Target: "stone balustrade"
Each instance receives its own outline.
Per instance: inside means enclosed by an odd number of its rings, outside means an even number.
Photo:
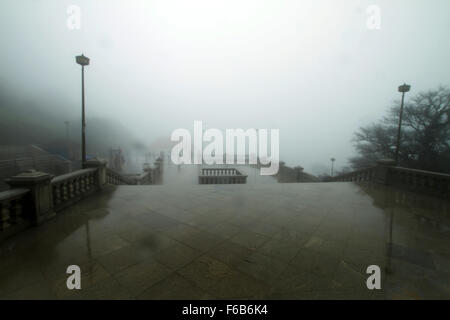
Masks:
[[[441,173],[398,167],[393,167],[388,170],[389,184],[395,186],[410,190],[428,194],[432,194],[442,196],[450,199],[450,175]]]
[[[51,180],[52,197],[54,210],[58,211],[66,207],[98,189],[99,188],[97,175],[99,171],[95,168],[87,168],[70,173],[58,176]]]
[[[0,239],[18,231],[18,229],[22,229],[28,226],[26,219],[27,200],[30,193],[30,189],[20,188],[5,191],[0,193]]]
[[[108,168],[106,170],[106,175],[107,183],[115,185],[141,185],[152,184],[157,183],[160,178],[162,174],[162,158],[157,158],[153,166],[148,164],[149,163],[144,164],[144,173],[137,175],[123,175],[112,170]]]
[[[136,184],[139,185],[145,185],[150,184],[153,182],[152,177],[152,171],[150,170],[146,171],[143,171],[145,172],[141,174],[136,177]]]
[[[242,174],[240,171],[234,168],[201,168],[199,176],[199,184],[246,184],[247,175]]]
[[[162,159],[157,160],[154,166],[148,166],[143,173],[134,178],[126,177],[106,168],[106,161],[93,159],[87,161],[84,169],[54,177],[47,173],[31,169],[4,180],[12,188],[0,193],[0,241],[32,225],[38,224],[53,217],[56,213],[104,187],[108,184],[152,184],[162,173]]]
[[[374,177],[375,173],[375,169],[373,166],[372,168],[368,168],[348,173],[335,177],[329,179],[329,181],[340,182],[359,182],[372,181]]]
[[[362,182],[373,182],[418,192],[443,197],[450,198],[450,175],[441,173],[399,167],[395,166],[395,162],[391,160],[379,160],[376,166],[360,170],[334,177],[329,179],[328,182],[341,182],[345,181]]]
[[[107,168],[106,172],[107,178],[107,182],[108,184],[119,185],[132,185],[137,184],[135,183],[137,182],[132,179],[122,175],[116,172],[111,169]]]
[[[86,169],[76,171],[55,177],[47,173],[34,170],[35,169],[28,170],[5,180],[11,189],[6,191],[0,192],[0,239],[5,239],[31,225],[38,224],[55,216],[55,213],[72,204],[90,194],[104,187],[106,183],[106,162],[99,160],[89,160],[86,164]]]

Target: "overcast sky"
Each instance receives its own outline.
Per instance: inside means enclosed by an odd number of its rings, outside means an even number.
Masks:
[[[2,0],[0,6],[0,35],[2,42],[0,53],[0,82],[22,96],[38,101],[61,98],[61,108],[69,113],[80,112],[80,69],[73,58],[82,52],[92,60],[86,71],[86,103],[88,116],[105,116],[119,120],[148,144],[160,137],[169,137],[174,129],[183,127],[193,130],[193,120],[202,120],[206,128],[280,128],[280,158],[291,165],[302,165],[308,171],[317,171],[320,166],[329,166],[329,159],[335,156],[337,168],[343,166],[354,153],[351,138],[355,129],[381,118],[394,99],[398,99],[397,87],[404,82],[412,85],[412,94],[450,83],[450,0],[389,0],[383,1],[329,0],[294,1],[272,0],[198,0],[122,1]],[[381,8],[381,29],[370,30],[367,26],[369,15],[366,10],[371,4]],[[69,29],[67,8],[74,3],[81,9],[81,29]]]

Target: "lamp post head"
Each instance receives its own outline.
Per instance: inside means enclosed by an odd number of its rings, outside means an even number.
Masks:
[[[329,159],[333,162],[335,161],[335,158],[333,158]]]
[[[76,57],[76,63],[81,64],[79,65],[83,66],[89,65],[89,58],[87,57],[82,54],[83,55],[77,56]]]
[[[410,91],[411,86],[406,84],[404,84],[398,87],[398,91],[402,93],[406,93],[406,92]]]

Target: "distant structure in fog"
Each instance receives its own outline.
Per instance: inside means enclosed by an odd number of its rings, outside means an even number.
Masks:
[[[115,149],[111,148],[110,150],[109,157],[109,167],[114,170],[118,172],[121,172],[123,167],[124,162],[125,164],[125,159],[122,152],[121,148]]]

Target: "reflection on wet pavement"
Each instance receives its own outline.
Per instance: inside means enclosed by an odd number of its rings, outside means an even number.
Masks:
[[[190,183],[174,183],[166,176],[166,184],[151,186],[112,186],[59,213],[56,218],[38,227],[25,231],[0,246],[0,299],[26,298],[59,299],[327,299],[450,299],[450,242],[448,202],[367,185],[361,186],[351,183],[312,183],[290,184],[266,183],[239,185],[194,185]],[[382,290],[368,290],[366,286],[366,267],[377,264],[382,270]],[[66,268],[73,264],[80,265],[82,274],[82,290],[68,290]]]

